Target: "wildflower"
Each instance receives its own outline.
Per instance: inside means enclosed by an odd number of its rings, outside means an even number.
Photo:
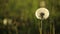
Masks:
[[[47,19],[49,17],[49,13],[48,9],[44,8],[41,8],[37,9],[35,14],[38,20],[39,19]]]

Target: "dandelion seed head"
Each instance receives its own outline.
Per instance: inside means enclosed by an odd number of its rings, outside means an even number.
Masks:
[[[38,19],[42,19],[41,17],[41,13],[45,14],[43,15],[43,19],[46,19],[49,17],[49,11],[45,8],[40,8],[38,9],[37,9],[35,14],[37,18]]]

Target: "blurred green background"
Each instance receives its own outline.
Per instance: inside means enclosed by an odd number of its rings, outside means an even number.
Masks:
[[[0,34],[39,34],[39,30],[38,27],[39,29],[38,24],[40,23],[40,19],[39,21],[35,16],[35,13],[38,8],[40,8],[40,2],[43,0],[0,0]],[[50,14],[49,18],[48,19],[43,21],[43,34],[49,34],[50,33],[50,29],[51,29],[52,34],[55,28],[55,33],[58,34],[60,34],[60,0],[44,0],[46,3],[45,9],[46,8],[49,10]],[[7,25],[9,24],[5,25],[3,24],[3,20],[4,18],[11,19],[13,20],[12,25]],[[54,24],[54,27],[51,25]],[[15,22],[16,22],[16,23],[15,24]],[[52,27],[50,27],[50,26],[51,26]]]

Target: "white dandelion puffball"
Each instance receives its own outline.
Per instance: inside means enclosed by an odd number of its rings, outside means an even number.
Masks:
[[[5,25],[9,24],[10,26],[12,24],[12,20],[10,19],[5,18],[3,21],[4,26]]]
[[[6,18],[3,20],[3,24],[6,25],[7,25],[8,20]]]
[[[8,19],[8,24],[11,25],[12,23],[12,19]]]
[[[45,1],[41,1],[40,3],[40,7],[45,7]]]
[[[40,8],[38,9],[37,9],[35,14],[37,18],[38,19],[42,19],[41,13],[42,14],[43,12],[44,16],[43,14],[43,19],[47,19],[49,17],[49,13],[48,9],[44,8]]]

